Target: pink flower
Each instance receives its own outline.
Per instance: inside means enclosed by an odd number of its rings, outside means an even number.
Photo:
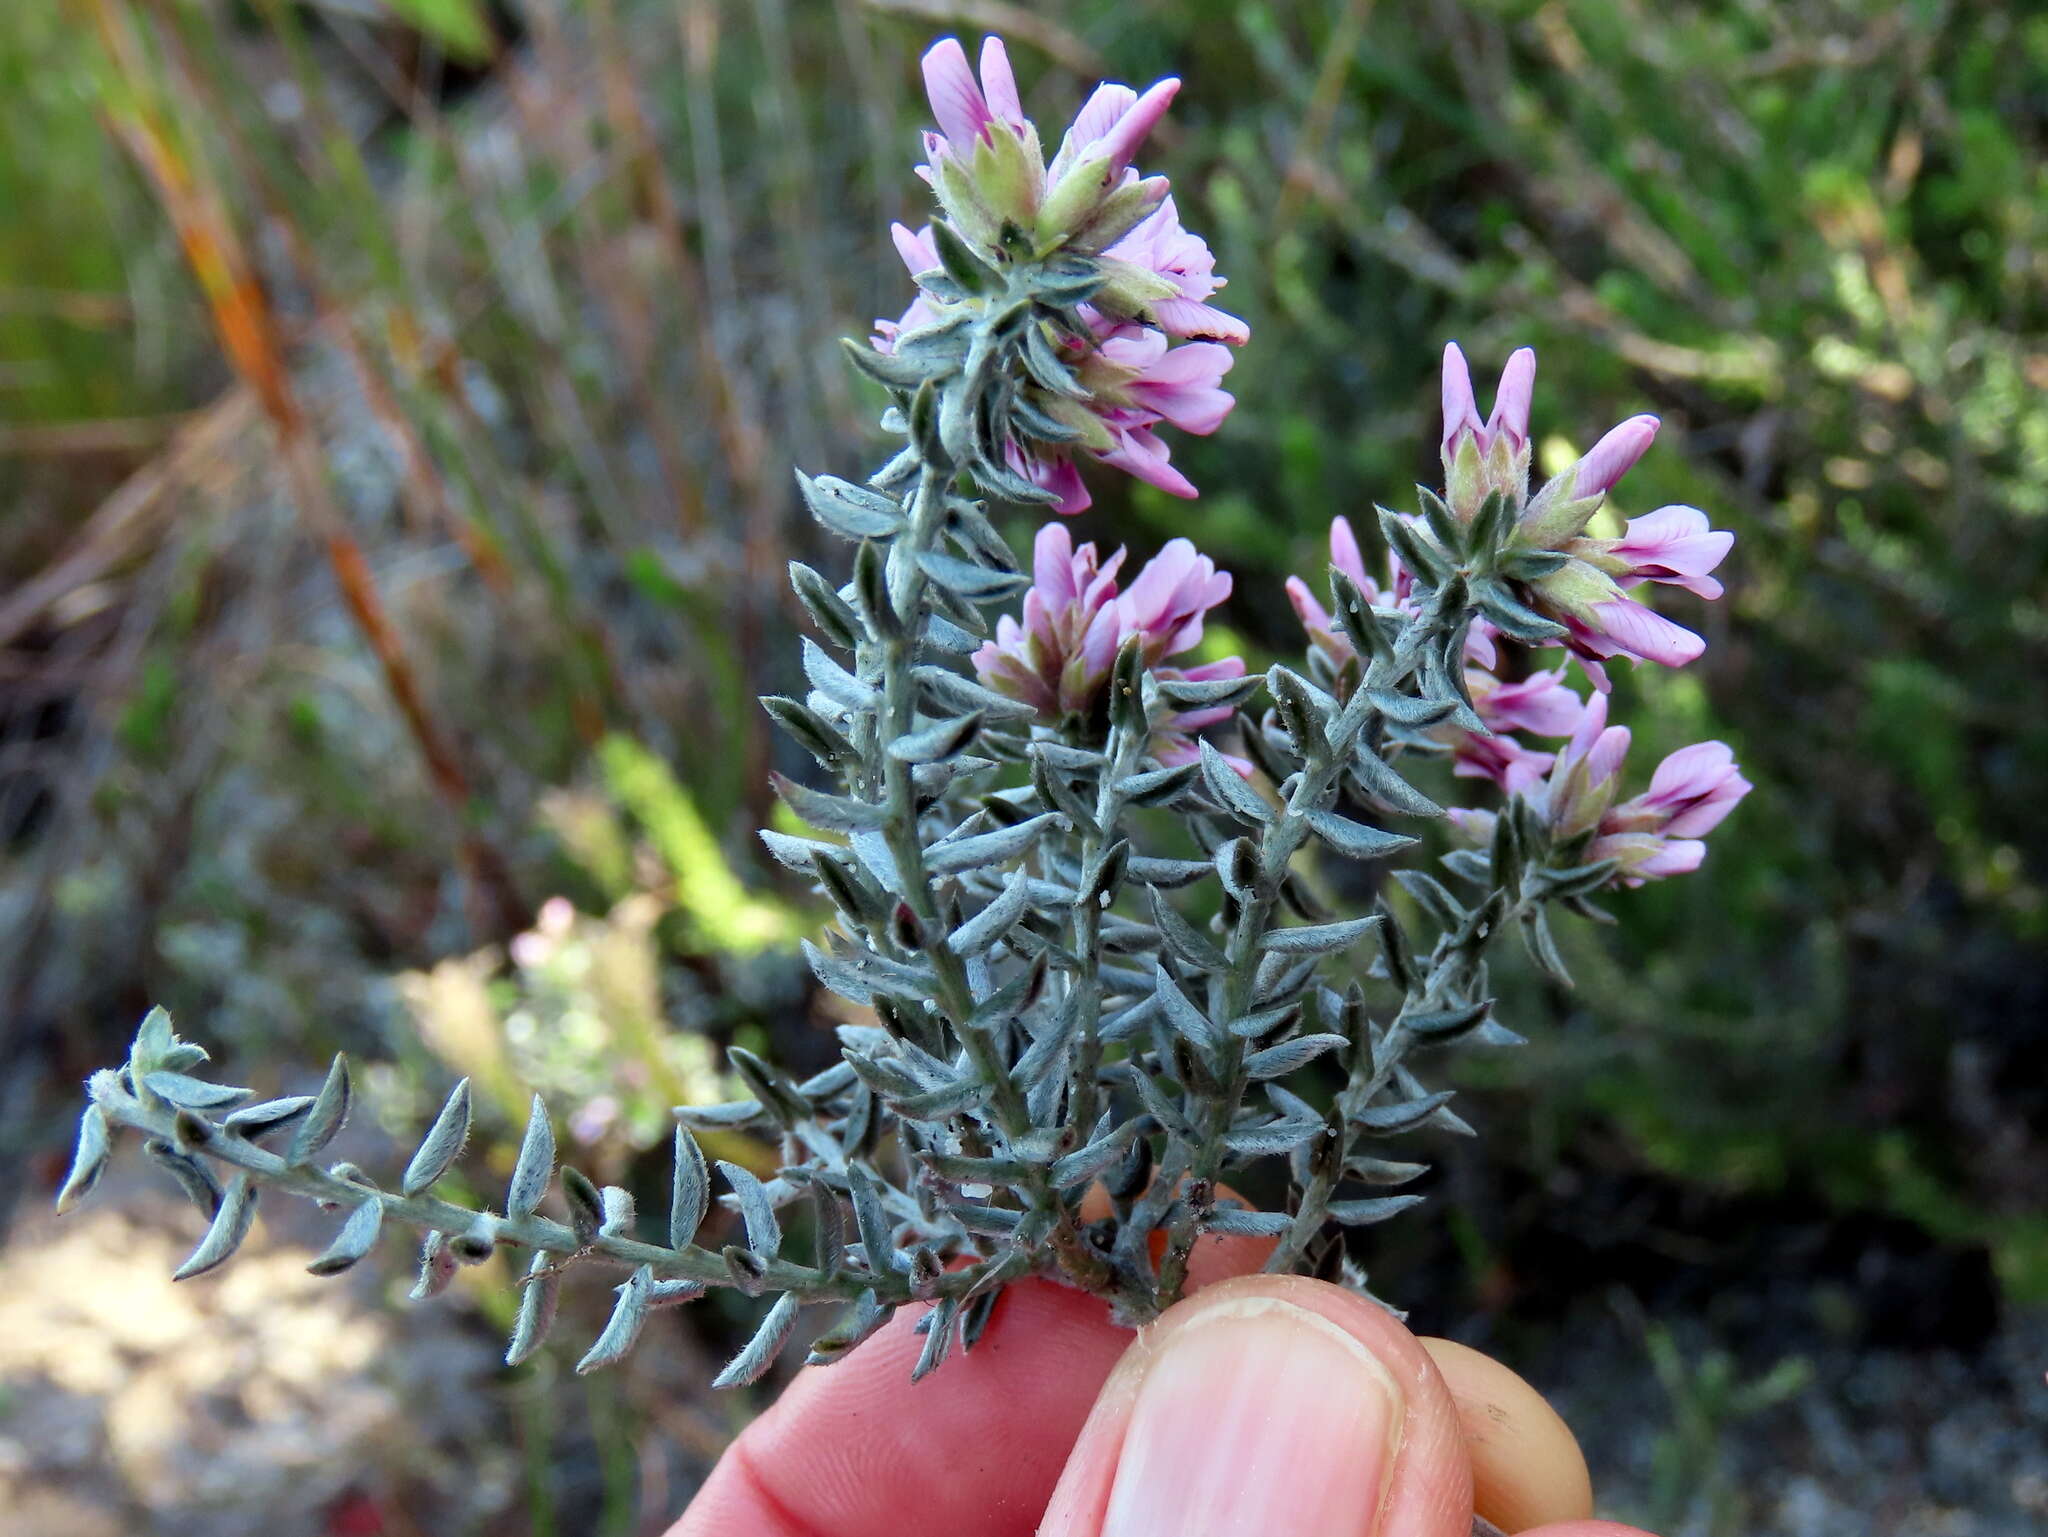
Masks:
[[[1121,325],[1099,339],[1094,349],[1071,360],[1078,379],[1091,393],[1085,402],[1048,396],[1042,408],[1076,430],[1081,439],[1076,445],[1014,444],[1012,462],[1037,483],[1061,495],[1056,510],[1069,516],[1090,506],[1090,498],[1067,457],[1079,449],[1171,494],[1188,499],[1198,495],[1196,487],[1170,462],[1170,452],[1153,428],[1162,422],[1199,435],[1215,432],[1234,405],[1234,397],[1219,386],[1235,359],[1229,348],[1214,343],[1194,342],[1172,348],[1159,330]]]
[[[1646,581],[1680,586],[1710,601],[1722,596],[1723,586],[1710,575],[1732,549],[1733,533],[1711,529],[1704,513],[1690,506],[1671,505],[1629,522],[1621,540],[1579,540],[1580,556],[1616,578],[1625,589]]]
[[[1598,693],[1589,700],[1570,744],[1558,755],[1545,783],[1516,789],[1540,814],[1564,863],[1617,861],[1611,884],[1630,887],[1697,869],[1705,857],[1704,836],[1721,823],[1752,787],[1740,774],[1729,747],[1717,741],[1692,745],[1670,755],[1656,769],[1647,792],[1615,805],[1613,797],[1630,741],[1626,728],[1606,726],[1607,699]],[[1452,821],[1470,839],[1481,844],[1491,839],[1495,818],[1493,813],[1451,810]]]
[[[1181,226],[1170,195],[1129,233],[1102,253],[1112,275],[1095,306],[1159,327],[1169,336],[1213,339],[1240,345],[1250,338],[1246,323],[1205,302],[1225,285],[1215,274],[1215,258],[1204,240]]]
[[[892,353],[898,336],[940,319],[940,310],[929,296],[920,288],[909,306],[897,320],[876,319],[871,344],[880,353]],[[929,223],[914,233],[901,223],[891,225],[891,237],[897,251],[913,278],[938,268],[940,264]]]
[[[1458,776],[1488,778],[1509,795],[1527,792],[1554,766],[1555,755],[1526,748],[1512,733],[1518,730],[1548,738],[1569,737],[1581,722],[1584,706],[1578,695],[1564,684],[1562,670],[1535,673],[1520,682],[1503,683],[1483,668],[1468,666],[1464,675],[1478,715],[1493,734],[1458,731],[1453,746],[1453,773]]]
[[[1028,126],[1003,42],[993,35],[984,38],[979,82],[959,40],[948,37],[934,44],[922,59],[922,72],[929,101],[940,133],[927,139],[927,149],[939,155],[967,154],[974,142],[993,143],[990,125],[1002,121],[1019,133]]]
[[[1100,561],[1093,543],[1076,549],[1064,525],[1050,522],[1039,531],[1034,544],[1034,584],[1024,598],[1022,622],[1005,615],[998,622],[996,638],[976,651],[972,661],[985,686],[1034,706],[1046,725],[1093,714],[1122,643],[1138,636],[1146,662],[1160,680],[1242,677],[1245,664],[1234,657],[1188,669],[1163,666],[1164,660],[1200,645],[1206,614],[1229,597],[1233,580],[1184,538],[1170,541],[1120,596],[1115,578],[1126,557],[1124,549]],[[1155,723],[1155,752],[1192,750],[1191,734],[1231,714],[1229,708],[1185,711]]]
[[[1529,420],[1536,355],[1526,347],[1511,354],[1497,386],[1493,411],[1484,424],[1480,420],[1468,364],[1455,342],[1446,345],[1442,366],[1443,429],[1441,454],[1448,504],[1461,521],[1473,518],[1488,495],[1498,491],[1518,507],[1526,494],[1529,459]]]
[[[1122,636],[1142,636],[1146,662],[1150,666],[1201,644],[1205,612],[1229,599],[1233,584],[1230,574],[1217,571],[1212,559],[1199,554],[1189,539],[1175,538],[1147,563],[1118,602]]]
[[[1667,757],[1654,772],[1649,791],[1612,808],[1602,819],[1596,836],[1585,852],[1587,862],[1618,859],[1617,884],[1637,887],[1647,880],[1694,871],[1705,858],[1704,836],[1721,823],[1753,786],[1741,775],[1726,744],[1714,740],[1683,748]]]
[[[1025,114],[1003,43],[992,35],[983,41],[978,77],[958,39],[943,38],[923,56],[922,73],[937,129],[923,135],[927,162],[918,172],[931,183],[958,234],[986,252],[1008,254],[1009,245],[1021,237],[1030,240],[1038,256],[1063,247],[1093,254],[1122,237],[1159,205],[1168,190],[1164,178],[1142,179],[1130,171],[1131,159],[1178,92],[1178,80],[1161,80],[1140,94],[1123,85],[1100,85],[1077,117],[1050,169],[1045,165],[1036,127]]]
[[[1753,786],[1740,773],[1730,748],[1717,740],[1685,747],[1667,757],[1655,770],[1648,791],[1616,807],[1603,824],[1603,831],[1628,832],[1653,831],[1672,838],[1700,838],[1722,822]]]
[[[1116,575],[1126,556],[1121,548],[1106,561],[1099,561],[1094,543],[1075,548],[1065,526],[1051,522],[1040,529],[1034,544],[1034,586],[1024,595],[1022,624],[1007,614],[999,619],[995,640],[985,643],[971,658],[985,686],[1035,707],[1048,722],[1089,711],[1111,669],[1120,640],[1122,613],[1116,603]]]
[[[1619,773],[1632,737],[1627,727],[1607,725],[1607,698],[1599,693],[1587,701],[1579,723],[1565,749],[1558,754],[1542,798],[1545,815],[1555,837],[1566,840],[1595,829],[1612,803]]]

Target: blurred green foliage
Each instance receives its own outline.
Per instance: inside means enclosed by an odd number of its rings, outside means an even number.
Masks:
[[[631,887],[631,852],[575,852],[550,793],[611,794],[677,873],[665,954],[742,997],[720,1028],[768,1028],[799,1052],[818,1032],[731,960],[788,930],[750,845],[769,750],[750,701],[792,673],[782,561],[802,550],[785,465],[844,470],[865,456],[868,411],[828,345],[905,302],[884,225],[917,221],[915,56],[948,7],[827,0],[539,0],[482,9],[414,0],[369,23],[350,6],[11,6],[0,24],[0,408],[7,421],[74,424],[220,406],[222,313],[187,278],[154,185],[105,130],[149,102],[264,293],[338,504],[468,780],[459,806],[437,792],[293,492],[274,484],[267,430],[251,422],[180,474],[157,519],[0,642],[0,828],[16,1048],[91,1066],[146,992],[248,1049],[392,1024],[377,982],[508,936],[477,910],[466,838],[487,844],[526,906],[562,888],[601,912]],[[1238,574],[1231,628],[1256,655],[1297,645],[1280,577],[1321,568],[1324,527],[1433,473],[1436,355],[1455,336],[1482,370],[1525,342],[1538,348],[1537,433],[1550,460],[1643,408],[1666,421],[1619,513],[1688,501],[1739,534],[1724,604],[1670,606],[1711,641],[1696,669],[1623,676],[1615,708],[1636,730],[1637,771],[1703,735],[1730,740],[1758,789],[1716,841],[1704,875],[1632,895],[1616,931],[1573,934],[1576,999],[1516,981],[1538,1047],[1473,1075],[1506,1148],[1545,1157],[1587,1125],[1616,1129],[1647,1165],[1729,1192],[1796,1190],[1906,1214],[1953,1241],[1991,1243],[2014,1293],[2048,1296],[2048,1238],[2027,1205],[2048,1129],[2048,175],[2048,17],[1954,4],[1443,0],[1423,5],[1073,2],[1011,12],[1028,95],[1055,122],[1093,73],[1188,81],[1158,148],[1191,226],[1209,232],[1253,336],[1230,379],[1241,406],[1217,438],[1173,445],[1205,496],[1191,505],[1104,479],[1086,532],[1148,549],[1185,532]],[[0,561],[23,584],[82,535],[105,479],[53,499],[46,464],[11,439],[0,491],[35,484],[34,524]]]

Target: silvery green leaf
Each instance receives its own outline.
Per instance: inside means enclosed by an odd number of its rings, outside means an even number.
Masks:
[[[921,637],[927,645],[954,655],[969,655],[980,648],[983,637],[935,612],[926,615]]]
[[[1021,361],[1035,383],[1052,393],[1076,400],[1088,400],[1091,394],[1065,365],[1052,342],[1048,340],[1042,323],[1027,327]],[[1099,271],[1074,280],[1077,285],[1093,284],[1080,295],[1086,298],[1100,288],[1103,278]]]
[[[682,1126],[698,1131],[714,1131],[751,1126],[767,1118],[766,1108],[757,1100],[749,1099],[710,1105],[689,1105],[672,1107],[672,1112]]]
[[[1036,707],[995,692],[956,672],[932,664],[912,667],[911,674],[929,701],[939,708],[934,712],[980,713],[989,720],[1030,720],[1036,718]]]
[[[1058,818],[1053,813],[1044,813],[1013,825],[965,837],[943,839],[925,849],[925,862],[929,872],[935,874],[954,874],[1017,858],[1029,850]]]
[[[1157,686],[1160,697],[1171,704],[1185,708],[1234,708],[1252,697],[1265,680],[1262,676],[1255,674],[1236,678],[1205,680],[1176,679],[1159,681]]]
[[[169,1144],[153,1138],[144,1142],[144,1155],[166,1170],[180,1186],[187,1197],[211,1219],[219,1213],[223,1199],[223,1191],[217,1178],[205,1161],[179,1152]]]
[[[1419,1194],[1407,1194],[1398,1196],[1331,1202],[1328,1208],[1328,1216],[1344,1226],[1365,1226],[1384,1221],[1423,1202],[1427,1198]]]
[[[966,1111],[977,1106],[988,1095],[988,1085],[971,1076],[914,1094],[898,1096],[885,1096],[900,1117],[915,1120],[939,1119]]]
[[[647,1298],[650,1308],[662,1308],[682,1305],[700,1299],[708,1289],[706,1283],[700,1281],[678,1278],[654,1280],[649,1289]]]
[[[799,561],[790,561],[788,568],[792,588],[825,638],[844,651],[855,651],[863,636],[863,620],[829,581],[813,568]]]
[[[1392,873],[1395,880],[1426,913],[1444,929],[1454,929],[1467,918],[1467,910],[1442,884],[1426,873],[1418,870],[1399,870]]]
[[[506,1211],[509,1216],[522,1219],[534,1211],[552,1179],[556,1145],[550,1118],[541,1097],[535,1093],[531,1103],[529,1119],[508,1188]]]
[[[1084,1185],[1099,1176],[1125,1154],[1141,1126],[1139,1120],[1128,1120],[1061,1158],[1052,1165],[1050,1177],[1053,1185],[1062,1189]]]
[[[179,1043],[175,1035],[170,1014],[160,1006],[149,1009],[139,1027],[131,1049],[130,1061],[139,1067],[150,1070],[162,1065],[166,1057]]]
[[[1170,806],[1192,786],[1200,771],[1197,764],[1182,764],[1174,767],[1150,771],[1128,776],[1117,781],[1114,786],[1115,794],[1131,804],[1144,807]]]
[[[295,1132],[288,1156],[288,1162],[297,1165],[309,1163],[345,1124],[351,1104],[352,1094],[350,1075],[345,1056],[337,1054],[310,1110]]]
[[[235,1253],[246,1237],[254,1217],[257,1189],[248,1172],[237,1172],[226,1188],[220,1205],[208,1230],[187,1260],[174,1272],[173,1279],[180,1281],[201,1275],[223,1263]]]
[[[1213,1050],[1219,1045],[1219,1033],[1205,1012],[1190,1001],[1178,984],[1162,967],[1155,971],[1155,996],[1162,1016],[1172,1030],[1206,1050]]]
[[[1267,687],[1274,701],[1279,719],[1299,754],[1320,756],[1328,750],[1323,714],[1317,707],[1309,684],[1291,669],[1276,663],[1267,673]]]
[[[1291,955],[1318,955],[1338,952],[1348,947],[1379,923],[1376,915],[1324,924],[1270,929],[1258,940],[1261,952]]]
[[[458,1081],[401,1178],[401,1191],[408,1196],[418,1195],[436,1182],[460,1153],[467,1139],[471,1124],[471,1099],[469,1081],[466,1077]]]
[[[306,1267],[311,1274],[323,1277],[339,1274],[349,1269],[371,1251],[379,1235],[383,1219],[383,1203],[373,1196],[355,1206],[328,1247]]]
[[[1016,1233],[1023,1214],[1012,1209],[960,1202],[943,1203],[944,1212],[968,1233],[983,1237],[1012,1238]]]
[[[1166,945],[1174,956],[1199,972],[1206,974],[1220,973],[1229,969],[1228,959],[1220,948],[1200,933],[1154,888],[1148,888],[1151,912]]]
[[[669,1233],[670,1247],[679,1251],[689,1246],[707,1214],[709,1201],[708,1171],[701,1148],[687,1127],[679,1125],[674,1135],[672,1188]]]
[[[759,1179],[743,1167],[721,1160],[717,1166],[733,1192],[735,1203],[743,1216],[750,1250],[764,1259],[775,1259],[780,1253],[782,1234],[769,1194]]]
[[[586,1247],[595,1240],[604,1220],[603,1198],[594,1183],[578,1169],[566,1164],[561,1167],[560,1178],[570,1219],[570,1225],[579,1246]]]
[[[1537,908],[1523,915],[1520,926],[1525,947],[1532,958],[1548,978],[1562,987],[1572,987],[1572,979],[1552,935],[1544,909]]]
[[[179,1108],[174,1114],[173,1131],[173,1143],[180,1152],[190,1153],[208,1146],[212,1143],[216,1134],[216,1127],[197,1112]]]
[[[720,1250],[720,1257],[725,1265],[730,1284],[749,1297],[758,1296],[765,1288],[765,1279],[768,1261],[739,1245],[729,1245]]]
[[[904,521],[900,505],[888,496],[832,476],[808,477],[800,470],[795,473],[806,504],[820,525],[850,540],[888,537],[900,531]]]
[[[1273,819],[1273,808],[1254,791],[1211,743],[1204,739],[1199,743],[1202,780],[1210,794],[1225,811],[1250,824],[1262,826]]]
[[[927,577],[953,593],[974,602],[986,602],[1006,597],[1028,586],[1030,579],[1021,573],[995,569],[936,551],[927,550],[917,554],[917,564]]]
[[[1482,580],[1474,583],[1473,594],[1483,615],[1511,639],[1525,645],[1540,646],[1553,643],[1567,635],[1566,627],[1549,619],[1518,601],[1504,584],[1491,580]]]
[[[1261,955],[1258,971],[1254,975],[1253,1000],[1254,1007],[1265,1008],[1295,998],[1314,975],[1319,962],[1318,955],[1273,949]]]
[[[858,755],[849,739],[821,715],[794,699],[784,695],[761,696],[760,703],[783,730],[825,768],[836,772],[844,765],[857,761]]]
[[[315,1102],[313,1097],[300,1095],[277,1098],[233,1111],[223,1120],[222,1129],[230,1135],[251,1141],[288,1127],[309,1112]]]
[[[1218,845],[1214,857],[1214,865],[1225,891],[1242,903],[1255,900],[1259,878],[1259,860],[1256,845],[1248,838],[1232,838]]]
[[[1313,831],[1335,852],[1345,857],[1360,860],[1380,859],[1412,847],[1419,841],[1415,838],[1378,829],[1326,810],[1315,809],[1306,813],[1306,820]]]
[[[1292,1224],[1292,1218],[1285,1212],[1268,1212],[1234,1208],[1218,1208],[1211,1211],[1202,1221],[1203,1230],[1212,1234],[1255,1237],[1277,1237],[1285,1233]]]
[[[56,1209],[61,1215],[89,1195],[106,1167],[111,1151],[111,1136],[107,1117],[98,1104],[88,1104],[81,1118],[73,1161],[56,1203]]]
[[[1486,999],[1461,1006],[1404,1016],[1400,1024],[1419,1041],[1431,1045],[1449,1044],[1468,1035],[1484,1022],[1494,1000]]]
[[[1320,1119],[1307,1120],[1277,1120],[1258,1125],[1238,1128],[1225,1134],[1223,1143],[1232,1153],[1245,1157],[1252,1157],[1286,1153],[1302,1142],[1323,1130],[1324,1124]]]
[[[651,1266],[643,1265],[632,1272],[627,1281],[617,1288],[618,1299],[604,1329],[585,1355],[578,1361],[575,1370],[580,1375],[611,1365],[624,1356],[636,1341],[650,1309],[648,1296],[654,1281]]]
[[[999,941],[1027,910],[1029,894],[1029,873],[1021,869],[1012,875],[1000,894],[973,917],[952,932],[946,939],[947,948],[962,956],[980,955]]]
[[[1348,765],[1361,797],[1382,808],[1402,814],[1435,818],[1445,814],[1442,808],[1415,789],[1368,745],[1361,743]]]
[[[844,845],[791,835],[764,828],[759,830],[759,837],[777,861],[789,868],[804,872],[811,872],[813,857],[819,853],[839,854],[844,852]]]
[[[1426,588],[1440,587],[1449,575],[1451,568],[1438,548],[1410,525],[1406,519],[1384,507],[1377,507],[1377,512],[1383,536],[1403,566]]]
[[[1233,1037],[1245,1040],[1254,1040],[1269,1033],[1300,1014],[1301,1006],[1298,1002],[1289,1002],[1230,1020],[1226,1027],[1227,1033]]]
[[[911,1375],[912,1383],[920,1381],[940,1365],[951,1347],[959,1309],[958,1299],[951,1297],[940,1298],[919,1325],[925,1336],[925,1343]]]
[[[538,1250],[533,1256],[521,1288],[519,1309],[505,1359],[506,1366],[518,1366],[545,1340],[556,1316],[561,1280],[561,1271],[552,1254]]]
[[[959,1331],[962,1353],[970,1352],[981,1338],[1001,1297],[1001,1289],[992,1289],[971,1298],[963,1304]]]
[[[810,789],[778,773],[770,773],[771,783],[779,797],[799,819],[813,826],[832,831],[849,832],[884,827],[889,819],[886,807]]]
[[[1349,1043],[1343,1035],[1325,1033],[1299,1036],[1264,1049],[1253,1052],[1245,1059],[1244,1069],[1250,1079],[1256,1081],[1287,1076],[1327,1051],[1346,1047]]]
[[[1404,994],[1414,993],[1418,979],[1413,954],[1405,930],[1383,898],[1376,904],[1376,915],[1380,920],[1379,940],[1381,955],[1389,980]]]
[[[799,1303],[795,1293],[784,1292],[777,1300],[750,1341],[728,1364],[713,1381],[713,1388],[728,1389],[749,1385],[765,1374],[790,1338],[798,1320]]]
[[[847,1170],[849,1192],[855,1215],[857,1229],[869,1270],[877,1275],[890,1273],[894,1251],[893,1232],[871,1177],[859,1163],[849,1163]]]
[[[632,1236],[637,1220],[636,1202],[630,1192],[621,1187],[608,1185],[602,1188],[600,1195],[604,1214],[599,1233],[601,1237]]]
[[[1618,860],[1608,859],[1579,866],[1560,869],[1544,869],[1534,877],[1533,884],[1536,893],[1544,897],[1559,900],[1589,895],[1604,888],[1620,864]]]
[[[142,1082],[149,1091],[173,1106],[196,1110],[220,1109],[249,1098],[252,1090],[215,1084],[180,1073],[168,1071],[153,1071],[144,1075]]]
[[[977,712],[943,721],[893,739],[887,749],[889,756],[901,762],[916,764],[934,763],[955,756],[971,742],[982,727],[984,716]]]
[[[803,637],[801,644],[803,669],[805,676],[817,693],[845,710],[856,713],[872,711],[879,703],[879,696],[875,690],[834,661],[811,638]]]
[[[1159,1012],[1159,1000],[1148,992],[1139,1001],[1113,1013],[1096,1028],[1096,1039],[1103,1041],[1124,1041],[1153,1023],[1153,1016]]]
[[[838,1323],[814,1340],[806,1365],[825,1365],[841,1360],[856,1346],[879,1330],[893,1316],[894,1308],[882,1306],[871,1290],[862,1293],[859,1299],[849,1306]]]
[[[1392,1161],[1363,1156],[1354,1156],[1344,1161],[1343,1172],[1346,1177],[1371,1185],[1392,1186],[1408,1183],[1428,1171],[1428,1164]]]
[[[809,1118],[811,1109],[784,1076],[769,1064],[745,1048],[734,1045],[727,1048],[727,1061],[759,1101],[787,1128]]]
[[[1191,884],[1210,873],[1213,866],[1207,861],[1172,859],[1133,855],[1129,862],[1127,873],[1129,879],[1148,886],[1176,888]]]
[[[1128,839],[1119,838],[1108,847],[1095,853],[1084,868],[1081,889],[1074,898],[1074,905],[1081,906],[1092,904],[1105,907],[1114,901],[1126,878],[1131,857],[1131,846]]]
[[[1368,1131],[1382,1135],[1394,1135],[1414,1129],[1429,1119],[1452,1098],[1452,1091],[1440,1091],[1420,1098],[1389,1104],[1366,1107],[1350,1115],[1348,1120]]]
[[[801,950],[819,983],[835,994],[853,1003],[865,1006],[873,1003],[877,987],[887,986],[890,978],[865,975],[855,963],[833,956],[806,940],[800,942]]]
[[[1079,1019],[1079,999],[1071,993],[1068,998],[1035,1038],[1011,1071],[1011,1079],[1018,1089],[1028,1094],[1039,1086],[1064,1060]]]
[[[854,1085],[854,1074],[849,1064],[840,1061],[796,1085],[796,1093],[817,1109]]]
[[[1440,723],[1458,707],[1455,699],[1417,697],[1383,689],[1367,690],[1366,698],[1385,718],[1397,725],[1414,730],[1422,730]]]

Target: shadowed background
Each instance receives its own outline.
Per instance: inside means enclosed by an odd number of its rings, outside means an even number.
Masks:
[[[887,222],[923,223],[915,57],[936,31],[1004,30],[1040,123],[1057,125],[1095,77],[1188,82],[1146,165],[1168,171],[1254,333],[1228,380],[1241,404],[1216,438],[1172,445],[1205,496],[1186,504],[1105,475],[1079,533],[1146,554],[1183,532],[1237,575],[1225,639],[1258,663],[1299,646],[1280,578],[1321,569],[1325,526],[1434,474],[1436,354],[1454,336],[1483,372],[1534,344],[1538,461],[1562,461],[1638,409],[1665,421],[1620,510],[1689,502],[1738,535],[1722,604],[1669,606],[1710,640],[1700,664],[1620,678],[1640,763],[1703,736],[1729,740],[1756,786],[1696,876],[1630,895],[1617,929],[1566,934],[1577,995],[1503,978],[1531,1048],[1460,1064],[1476,1144],[1431,1146],[1437,1199],[1359,1251],[1382,1295],[1526,1370],[1582,1429],[1608,1512],[1679,1533],[2025,1533],[2048,1521],[2048,904],[2048,20],[1973,4],[1334,3],[955,5],[918,0],[79,0],[0,14],[0,1153],[13,1236],[0,1255],[0,1496],[39,1533],[655,1532],[758,1399],[702,1390],[747,1309],[700,1303],[609,1378],[494,1365],[509,1295],[493,1275],[431,1310],[404,1310],[397,1246],[344,1287],[302,1277],[318,1217],[279,1218],[238,1268],[173,1291],[165,1277],[199,1227],[137,1171],[62,1226],[45,1217],[83,1079],[158,1001],[241,1083],[296,1092],[338,1048],[373,1066],[356,1152],[399,1159],[458,1072],[480,1088],[479,1190],[503,1174],[535,1087],[593,1175],[659,1183],[669,1104],[719,1097],[718,1043],[821,1061],[834,1017],[792,953],[815,905],[756,851],[774,745],[752,700],[795,673],[784,562],[814,552],[788,466],[851,473],[876,455],[875,401],[831,345],[908,302]],[[557,1351],[575,1351],[608,1299],[583,1296]]]

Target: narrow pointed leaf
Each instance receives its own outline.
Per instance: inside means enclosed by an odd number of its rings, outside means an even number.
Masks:
[[[311,1274],[324,1277],[342,1273],[364,1258],[373,1248],[381,1230],[383,1218],[383,1202],[374,1196],[361,1202],[353,1209],[328,1247],[306,1267]]]
[[[255,1212],[257,1188],[248,1172],[238,1172],[226,1187],[220,1206],[207,1232],[193,1252],[174,1274],[172,1279],[181,1281],[201,1275],[223,1263],[234,1254],[248,1234]]]
[[[417,1195],[434,1184],[460,1153],[467,1139],[471,1124],[471,1098],[469,1080],[464,1078],[458,1081],[403,1175],[400,1188],[407,1197]]]

